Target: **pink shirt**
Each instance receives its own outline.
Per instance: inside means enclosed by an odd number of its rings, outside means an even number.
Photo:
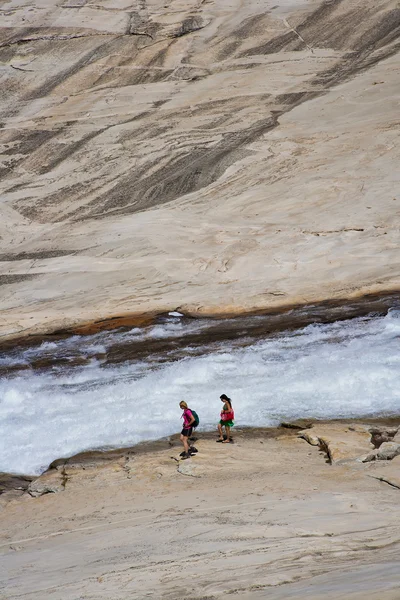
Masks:
[[[182,415],[182,417],[184,420],[184,426],[185,428],[189,427],[189,423],[191,422],[192,418],[192,412],[189,410],[191,409],[185,409]]]

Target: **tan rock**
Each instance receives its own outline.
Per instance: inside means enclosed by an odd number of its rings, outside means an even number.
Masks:
[[[400,458],[397,456],[392,462],[379,467],[369,474],[371,478],[372,477],[379,480],[387,483],[399,489],[400,489]]]
[[[199,465],[195,462],[193,458],[183,461],[179,461],[178,467],[177,469],[180,474],[193,477],[199,477],[201,476],[199,472]]]
[[[1,595],[11,599],[76,600],[83,597],[99,600],[157,598],[176,600],[195,598],[262,600],[314,599],[347,600],[397,600],[400,582],[398,564],[398,544],[400,529],[397,491],[364,474],[383,472],[394,463],[370,463],[361,469],[331,468],[307,444],[288,431],[281,430],[278,436],[264,436],[261,431],[246,430],[235,434],[235,444],[215,444],[215,437],[198,440],[199,457],[191,459],[192,464],[204,465],[205,475],[198,478],[181,476],[170,453],[180,454],[181,446],[176,439],[174,447],[148,447],[148,451],[135,456],[137,465],[135,476],[129,479],[116,454],[85,469],[82,458],[70,461],[82,475],[69,480],[62,494],[50,494],[34,500],[27,495],[8,503],[1,514]]]
[[[319,446],[320,444],[320,440],[319,438],[314,432],[312,433],[306,430],[307,431],[300,431],[298,435],[298,437],[306,440],[310,445],[315,446]]]
[[[29,494],[33,497],[38,497],[50,493],[56,493],[63,492],[65,488],[65,476],[61,470],[51,469],[30,483],[27,490]]]
[[[399,76],[394,38],[397,25],[395,0],[289,1],[212,2],[154,0],[129,7],[123,2],[56,4],[11,0],[1,12],[0,49],[2,72],[0,151],[0,229],[1,339],[84,324],[105,318],[179,309],[190,314],[235,314],[324,300],[352,298],[399,288],[398,249],[399,216],[394,177],[398,169],[400,149],[396,139]]]
[[[375,460],[391,460],[400,454],[400,444],[395,442],[385,442],[380,445],[380,447],[367,455],[363,460],[363,462],[369,462]]]
[[[330,424],[315,425],[312,430],[312,433],[307,430],[299,433],[299,437],[304,439],[314,446],[318,445],[327,455],[330,462],[340,464],[359,459],[367,453],[369,454],[372,447],[370,434],[367,426],[361,425],[351,425],[339,423],[334,423]]]

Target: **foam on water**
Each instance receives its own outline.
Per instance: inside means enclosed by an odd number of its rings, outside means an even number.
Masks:
[[[214,428],[219,418],[219,394],[226,393],[233,399],[237,426],[273,426],[281,421],[303,417],[332,418],[390,414],[398,414],[400,410],[400,311],[391,309],[385,317],[358,318],[326,325],[311,325],[299,330],[276,334],[243,347],[230,342],[220,343],[196,355],[187,347],[187,358],[174,361],[150,364],[146,361],[133,361],[104,366],[97,358],[84,367],[59,370],[25,371],[0,380],[0,471],[35,474],[44,470],[53,459],[71,455],[86,449],[126,446],[176,433],[181,428],[179,401],[185,399],[200,415],[202,429]],[[107,353],[107,347],[117,335],[120,342],[134,337],[143,339],[183,334],[186,326],[178,321],[155,326],[145,331],[136,329],[120,333],[103,333],[85,338],[75,337],[22,351],[2,360],[28,362],[33,357],[50,353],[64,355],[78,347],[89,357],[98,352]],[[204,326],[195,322],[187,326],[193,330]]]

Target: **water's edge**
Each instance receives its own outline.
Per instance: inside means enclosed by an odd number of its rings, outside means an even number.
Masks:
[[[206,314],[182,313],[186,318],[196,320],[208,320],[216,335],[215,341],[221,341],[230,339],[242,325],[242,320],[246,318],[246,327],[251,317],[264,317],[269,320],[268,327],[268,333],[304,327],[312,323],[330,323],[341,320],[364,316],[374,312],[382,314],[397,303],[400,307],[400,290],[395,289],[377,293],[363,295],[353,298],[330,299],[314,303],[308,303],[285,305],[271,309],[262,309],[243,311],[239,313],[223,312],[212,314]],[[136,313],[128,315],[113,316],[88,323],[84,322],[71,327],[61,328],[42,334],[27,334],[23,336],[8,337],[0,341],[0,352],[7,351],[11,349],[38,346],[47,341],[58,341],[75,335],[88,336],[104,331],[121,330],[152,325],[165,316],[168,312]],[[213,325],[217,322],[221,325],[217,328]],[[186,336],[185,343],[189,340]]]
[[[90,449],[73,455],[69,457],[61,457],[51,462],[46,470],[40,474],[20,474],[0,472],[0,495],[10,489],[26,489],[30,483],[52,469],[56,469],[66,466],[74,468],[96,468],[129,456],[138,456],[165,450],[181,447],[179,432],[173,435],[150,441],[144,441],[132,446],[107,449]],[[360,424],[368,426],[392,427],[400,426],[400,413],[381,417],[374,417],[368,416],[364,418],[327,419],[323,420],[313,419],[300,419],[289,422],[284,422],[276,427],[236,427],[233,436],[240,435],[242,441],[253,437],[265,439],[288,437],[296,437],[301,430],[312,428],[317,425],[336,424]],[[218,437],[216,428],[215,430],[201,431],[196,434],[197,440],[210,440]]]
[[[145,440],[164,440],[179,429],[178,399],[185,399],[201,412],[202,425],[206,431],[213,427],[220,392],[227,392],[234,400],[238,422],[247,426],[276,427],[282,420],[303,418],[324,420],[369,418],[374,420],[397,414],[400,408],[398,369],[400,358],[398,343],[400,294],[370,296],[346,303],[306,305],[282,312],[225,319],[194,319],[175,314],[159,316],[154,324],[132,329],[126,326],[112,332],[105,331],[89,336],[63,333],[27,340],[20,346],[8,345],[4,356],[0,358],[1,408],[3,432],[2,471],[16,474],[44,472],[57,456],[74,456],[82,450],[105,452],[121,446],[138,448],[154,444]],[[209,401],[216,395],[216,405]],[[31,465],[35,460],[37,471]]]

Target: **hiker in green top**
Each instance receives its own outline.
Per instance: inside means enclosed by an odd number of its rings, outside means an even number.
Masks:
[[[233,441],[230,435],[230,430],[234,425],[234,412],[232,406],[231,400],[224,394],[220,395],[220,399],[224,404],[222,410],[220,414],[221,418],[218,425],[219,438],[216,442],[223,443],[229,443]],[[224,438],[223,431],[224,426],[226,434]]]

